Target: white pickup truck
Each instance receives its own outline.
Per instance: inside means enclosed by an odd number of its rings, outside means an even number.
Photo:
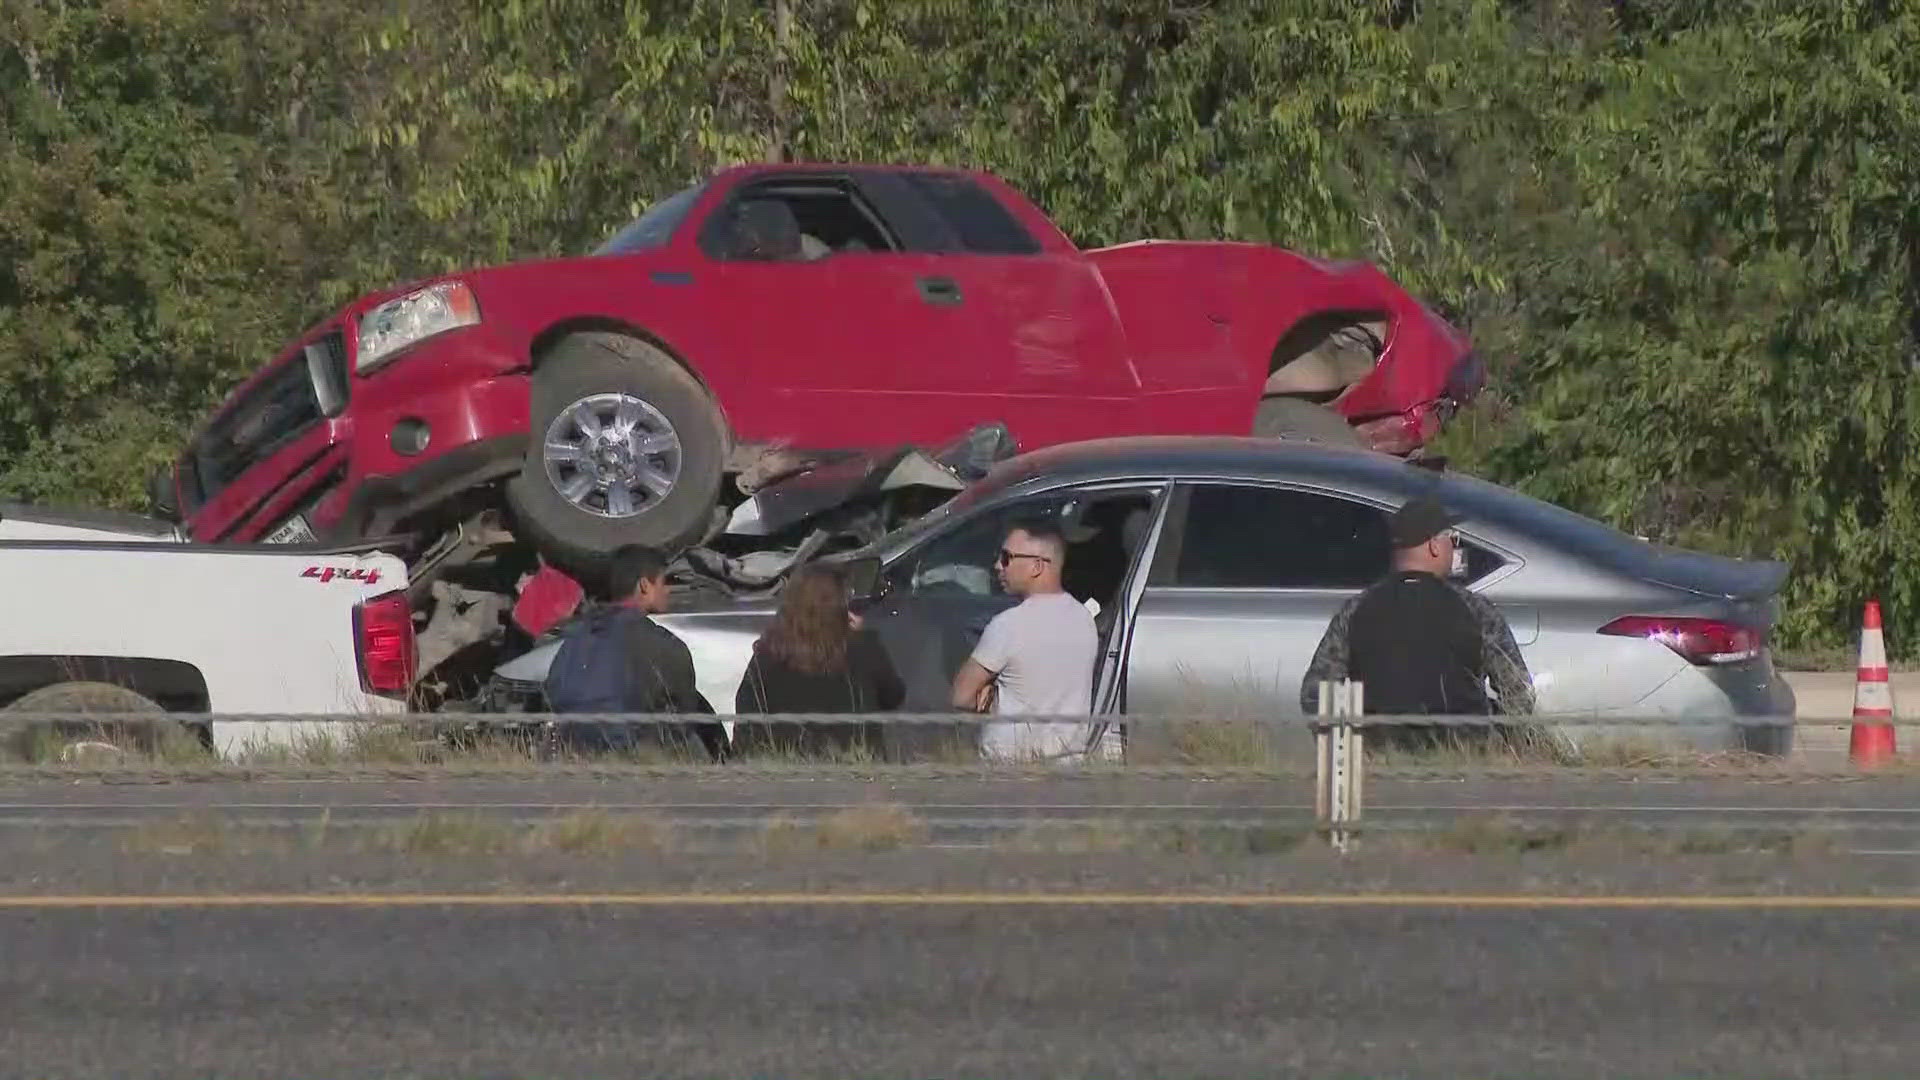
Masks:
[[[0,503],[0,592],[7,616],[0,620],[0,709],[21,713],[134,712],[161,710],[182,714],[202,741],[227,758],[267,744],[287,745],[323,728],[315,722],[273,723],[209,719],[208,714],[385,715],[404,711],[418,657],[403,561],[366,547],[341,548],[283,545],[205,546],[185,543],[169,525],[127,515],[56,511]]]

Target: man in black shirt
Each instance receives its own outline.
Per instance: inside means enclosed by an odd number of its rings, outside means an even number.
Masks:
[[[1532,713],[1534,705],[1530,675],[1506,620],[1489,601],[1449,580],[1455,547],[1451,530],[1458,521],[1437,500],[1422,496],[1409,500],[1392,517],[1393,568],[1389,575],[1346,603],[1334,616],[1304,676],[1300,701],[1309,716],[1317,712],[1320,682],[1350,679],[1363,685],[1363,711],[1378,715],[1511,715]]]
[[[671,607],[666,559],[656,548],[630,544],[611,552],[607,567],[607,600],[580,613],[564,632],[563,643],[550,666],[545,687],[550,706],[555,713],[713,714],[713,708],[698,689],[690,650],[682,640],[650,617]],[[710,758],[724,757],[727,745],[725,730],[716,720],[644,726],[589,722],[567,723],[573,742],[606,748],[626,748],[643,741],[681,747],[696,739]]]

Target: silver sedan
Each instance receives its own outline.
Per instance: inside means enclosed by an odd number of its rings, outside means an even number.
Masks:
[[[1012,603],[994,584],[992,563],[1009,523],[1038,515],[1060,522],[1072,543],[1065,572],[1068,591],[1095,606],[1103,644],[1095,684],[1096,712],[1298,717],[1303,672],[1337,607],[1388,569],[1387,515],[1411,495],[1430,492],[1462,518],[1454,575],[1503,611],[1533,675],[1538,713],[1594,717],[1789,717],[1795,711],[1792,692],[1774,670],[1768,646],[1787,567],[1657,546],[1507,488],[1364,451],[1244,438],[1139,437],[1059,446],[1013,458],[933,512],[860,551],[834,556],[860,585],[867,622],[880,633],[909,684],[908,711],[947,712],[948,682],[989,618]],[[661,618],[693,651],[703,691],[719,712],[728,713],[753,641],[774,611],[766,602],[677,611]],[[1632,730],[1666,744],[1785,753],[1790,747],[1791,727],[1716,724]],[[496,691],[535,693],[557,644],[549,640],[497,670]],[[1558,728],[1568,740],[1618,735],[1620,729],[1577,725]]]

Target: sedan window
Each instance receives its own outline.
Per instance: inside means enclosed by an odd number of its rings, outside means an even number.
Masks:
[[[1157,558],[1153,577],[1157,584],[1196,588],[1241,588],[1359,590],[1373,583],[1389,570],[1391,555],[1387,511],[1358,501],[1319,493],[1253,485],[1211,484],[1190,487],[1183,528],[1170,533]],[[1505,558],[1485,545],[1461,535],[1454,579],[1465,586],[1481,580],[1507,564]]]
[[[1172,552],[1172,582],[1176,586],[1207,588],[1363,589],[1388,570],[1390,554],[1386,511],[1347,499],[1302,491],[1246,485],[1210,484],[1193,487],[1177,552]]]
[[[1000,593],[994,563],[1008,529],[1022,519],[1049,520],[1060,527],[1069,544],[1063,582],[1066,590],[1080,600],[1093,599],[1104,608],[1114,604],[1128,569],[1138,555],[1152,517],[1156,489],[1131,487],[1080,492],[1051,493],[1013,501],[979,514],[931,540],[896,565],[895,584],[910,596],[956,595],[991,596]]]

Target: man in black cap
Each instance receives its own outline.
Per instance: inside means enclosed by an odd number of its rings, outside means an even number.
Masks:
[[[1363,711],[1378,715],[1522,715],[1533,711],[1531,677],[1506,620],[1490,602],[1450,580],[1455,544],[1451,529],[1459,522],[1435,499],[1421,495],[1406,502],[1390,519],[1390,533],[1394,551],[1392,572],[1345,604],[1334,616],[1306,672],[1301,690],[1301,706],[1309,716],[1317,712],[1320,681],[1349,679],[1363,684]]]

